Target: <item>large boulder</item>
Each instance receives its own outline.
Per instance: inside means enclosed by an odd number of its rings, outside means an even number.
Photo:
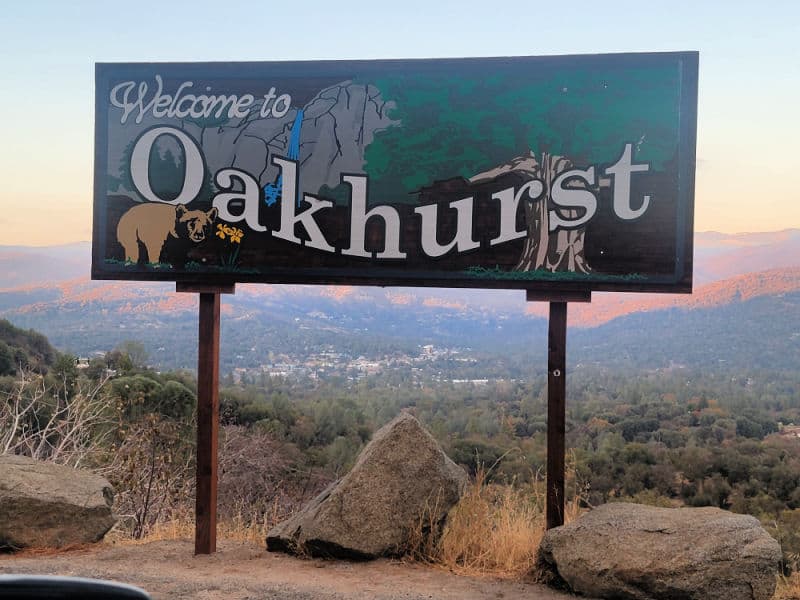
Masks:
[[[546,532],[539,549],[539,568],[547,582],[567,585],[572,591],[594,597],[633,600],[766,600],[772,597],[776,584],[776,575],[781,553],[780,545],[767,534],[755,517],[730,513],[716,508],[660,508],[627,503],[610,503],[596,508],[569,525],[552,529]]]
[[[112,512],[113,490],[107,480],[97,475],[63,466],[34,460],[26,457],[10,455],[0,455],[0,548],[45,547],[52,548],[99,541],[116,522]]]
[[[428,523],[441,523],[449,510],[459,499],[467,483],[467,474],[447,457],[434,439],[412,415],[402,414],[378,431],[359,456],[353,468],[344,478],[330,486],[293,517],[275,526],[267,535],[267,548],[272,551],[285,551],[320,556],[348,558],[369,558],[401,554],[407,545],[409,533],[419,528],[422,517]]]

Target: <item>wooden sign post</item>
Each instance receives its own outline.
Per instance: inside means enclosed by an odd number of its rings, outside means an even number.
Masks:
[[[591,292],[585,291],[555,295],[527,290],[527,301],[549,301],[548,358],[547,458],[546,463],[546,529],[563,525],[565,505],[565,425],[566,391],[566,354],[567,302],[590,302]]]
[[[199,293],[197,423],[196,476],[195,543],[195,554],[210,554],[216,552],[216,533],[218,466],[219,392],[220,307],[220,294],[225,293],[234,293],[234,284],[213,286],[177,283],[176,292]]]

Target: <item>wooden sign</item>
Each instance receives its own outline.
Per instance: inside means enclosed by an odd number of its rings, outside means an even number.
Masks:
[[[209,284],[240,282],[332,283],[538,289],[545,292],[587,290],[690,292],[691,284],[697,81],[697,53],[663,53],[578,56],[427,60],[244,63],[97,64],[96,79],[96,147],[92,275],[97,279],[163,280]]]

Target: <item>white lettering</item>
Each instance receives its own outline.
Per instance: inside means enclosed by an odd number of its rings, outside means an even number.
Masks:
[[[628,143],[618,161],[613,165],[605,169],[605,174],[613,176],[613,204],[615,215],[624,220],[632,220],[642,216],[649,206],[650,196],[645,194],[641,206],[635,210],[631,207],[631,175],[635,172],[645,172],[649,170],[649,164],[633,164],[632,159],[632,144]]]
[[[501,212],[500,217],[500,234],[489,242],[491,246],[521,238],[527,235],[527,229],[516,230],[516,219],[519,203],[522,197],[526,192],[531,201],[538,201],[543,199],[544,184],[539,180],[535,179],[525,183],[515,194],[512,187],[493,194],[492,198],[500,201]]]
[[[240,118],[246,117],[249,111],[249,108],[252,104],[254,100],[254,96],[247,94],[238,99],[233,108],[233,116]]]
[[[258,181],[246,172],[231,168],[227,168],[217,172],[215,180],[220,189],[231,189],[235,178],[242,183],[244,189],[240,192],[231,191],[216,194],[213,199],[213,206],[217,208],[221,219],[231,223],[239,222],[243,219],[252,230],[264,232],[268,229],[260,224],[258,218],[260,195],[260,187]],[[235,200],[244,202],[244,210],[240,215],[234,215],[229,209],[229,204]]]
[[[189,94],[180,99],[176,106],[175,115],[180,118],[184,118],[189,115],[192,110],[197,99],[194,95]],[[185,104],[188,100],[189,105],[183,109],[180,107]]]
[[[449,206],[457,210],[457,219],[456,232],[452,241],[446,245],[440,245],[437,240],[437,226],[438,204],[431,204],[415,208],[414,212],[421,215],[421,245],[425,254],[434,258],[444,255],[455,247],[459,253],[478,248],[480,244],[472,238],[473,204],[473,197],[468,197],[460,200],[451,202]]]
[[[261,107],[260,114],[261,117],[264,118],[268,117],[271,113],[271,108],[270,103],[276,96],[276,88],[271,86],[269,93],[264,95],[264,101]]]
[[[202,186],[205,173],[205,169],[199,148],[193,139],[180,129],[166,126],[149,129],[139,138],[134,146],[131,157],[130,170],[132,181],[138,192],[147,200],[153,202],[163,202],[176,205],[189,203],[197,196]],[[182,146],[184,157],[184,180],[180,193],[174,200],[168,201],[159,197],[154,193],[150,184],[149,171],[150,156],[154,144],[161,135],[170,135],[177,139]]]
[[[597,200],[594,194],[588,189],[566,187],[570,180],[580,180],[591,186],[595,185],[595,170],[593,166],[586,170],[575,169],[563,172],[555,179],[551,193],[552,202],[559,208],[567,210],[584,209],[584,215],[572,220],[564,218],[555,210],[549,210],[549,231],[554,231],[559,228],[574,229],[588,222],[595,214],[597,207]]]
[[[295,199],[297,195],[297,162],[274,156],[272,162],[282,170],[281,206],[281,215],[280,230],[271,232],[273,236],[301,245],[302,240],[295,235],[295,225],[300,222],[304,227],[310,239],[305,242],[305,246],[329,252],[335,252],[335,248],[328,243],[319,228],[313,216],[318,210],[330,207],[334,204],[330,201],[318,199],[308,194],[304,195],[304,200],[310,204],[309,208],[299,214],[295,213]]]
[[[152,97],[148,98],[148,91],[150,87],[147,82],[128,81],[117,84],[110,90],[109,101],[111,105],[122,110],[120,123],[125,124],[131,115],[135,115],[135,122],[140,124],[148,112],[155,118],[208,118],[213,114],[216,119],[227,113],[228,118],[243,118],[248,115],[255,101],[255,96],[249,93],[240,96],[235,94],[207,95],[197,95],[185,92],[194,86],[194,81],[185,81],[180,84],[174,94],[163,93],[163,78],[156,73]],[[262,118],[280,118],[287,114],[291,107],[291,96],[287,94],[277,95],[275,87],[271,87],[269,93],[264,95],[264,100],[259,113]],[[210,92],[210,87],[205,88]]]
[[[272,113],[273,117],[278,118],[282,117],[289,111],[291,102],[291,97],[287,94],[283,94],[278,96],[273,105],[272,109]],[[279,104],[283,104],[283,108],[279,109],[277,108]]]
[[[158,118],[162,118],[167,116],[169,107],[172,101],[171,96],[167,95],[160,95],[160,91],[156,96],[155,101],[155,105],[153,109],[153,116]]]
[[[176,109],[180,96],[181,92],[186,88],[192,87],[193,83],[191,82],[183,82],[179,87],[173,98],[172,102],[168,111],[167,112],[167,116],[171,118],[176,116]]]
[[[117,85],[110,91],[110,101],[113,106],[123,109],[123,113],[120,122],[124,124],[132,111],[138,108],[138,114],[135,120],[136,123],[141,123],[143,116],[153,105],[161,94],[162,86],[161,76],[157,75],[155,77],[158,88],[154,97],[149,103],[145,104],[144,99],[148,86],[145,82],[141,82],[138,87],[138,98],[132,101],[129,98],[131,92],[134,88],[136,84],[132,81],[125,82]],[[120,90],[124,92],[121,100],[119,97]]]
[[[222,95],[218,96],[209,96],[203,115],[206,119],[210,116],[215,106],[219,106],[214,114],[214,118],[220,118],[225,111],[227,105],[229,105],[228,110],[228,116],[230,117],[235,108],[236,100],[236,96],[228,96]]]
[[[407,256],[405,252],[401,252],[399,248],[400,228],[400,218],[397,210],[390,206],[384,205],[376,206],[366,213],[367,195],[367,176],[345,175],[341,180],[351,186],[350,246],[346,249],[342,250],[342,254],[363,257],[371,257],[372,253],[366,251],[365,245],[366,226],[369,218],[383,218],[385,231],[384,240],[384,251],[377,253],[376,258],[401,259]]]

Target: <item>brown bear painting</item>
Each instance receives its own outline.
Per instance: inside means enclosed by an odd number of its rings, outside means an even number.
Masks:
[[[125,251],[125,260],[135,263],[139,262],[139,241],[145,246],[148,263],[156,263],[160,261],[161,253],[168,236],[176,238],[182,237],[175,231],[185,229],[188,239],[196,243],[202,242],[210,230],[210,228],[218,213],[215,207],[207,211],[197,210],[189,210],[184,204],[175,205],[149,202],[136,205],[123,214],[117,225],[117,239]]]

